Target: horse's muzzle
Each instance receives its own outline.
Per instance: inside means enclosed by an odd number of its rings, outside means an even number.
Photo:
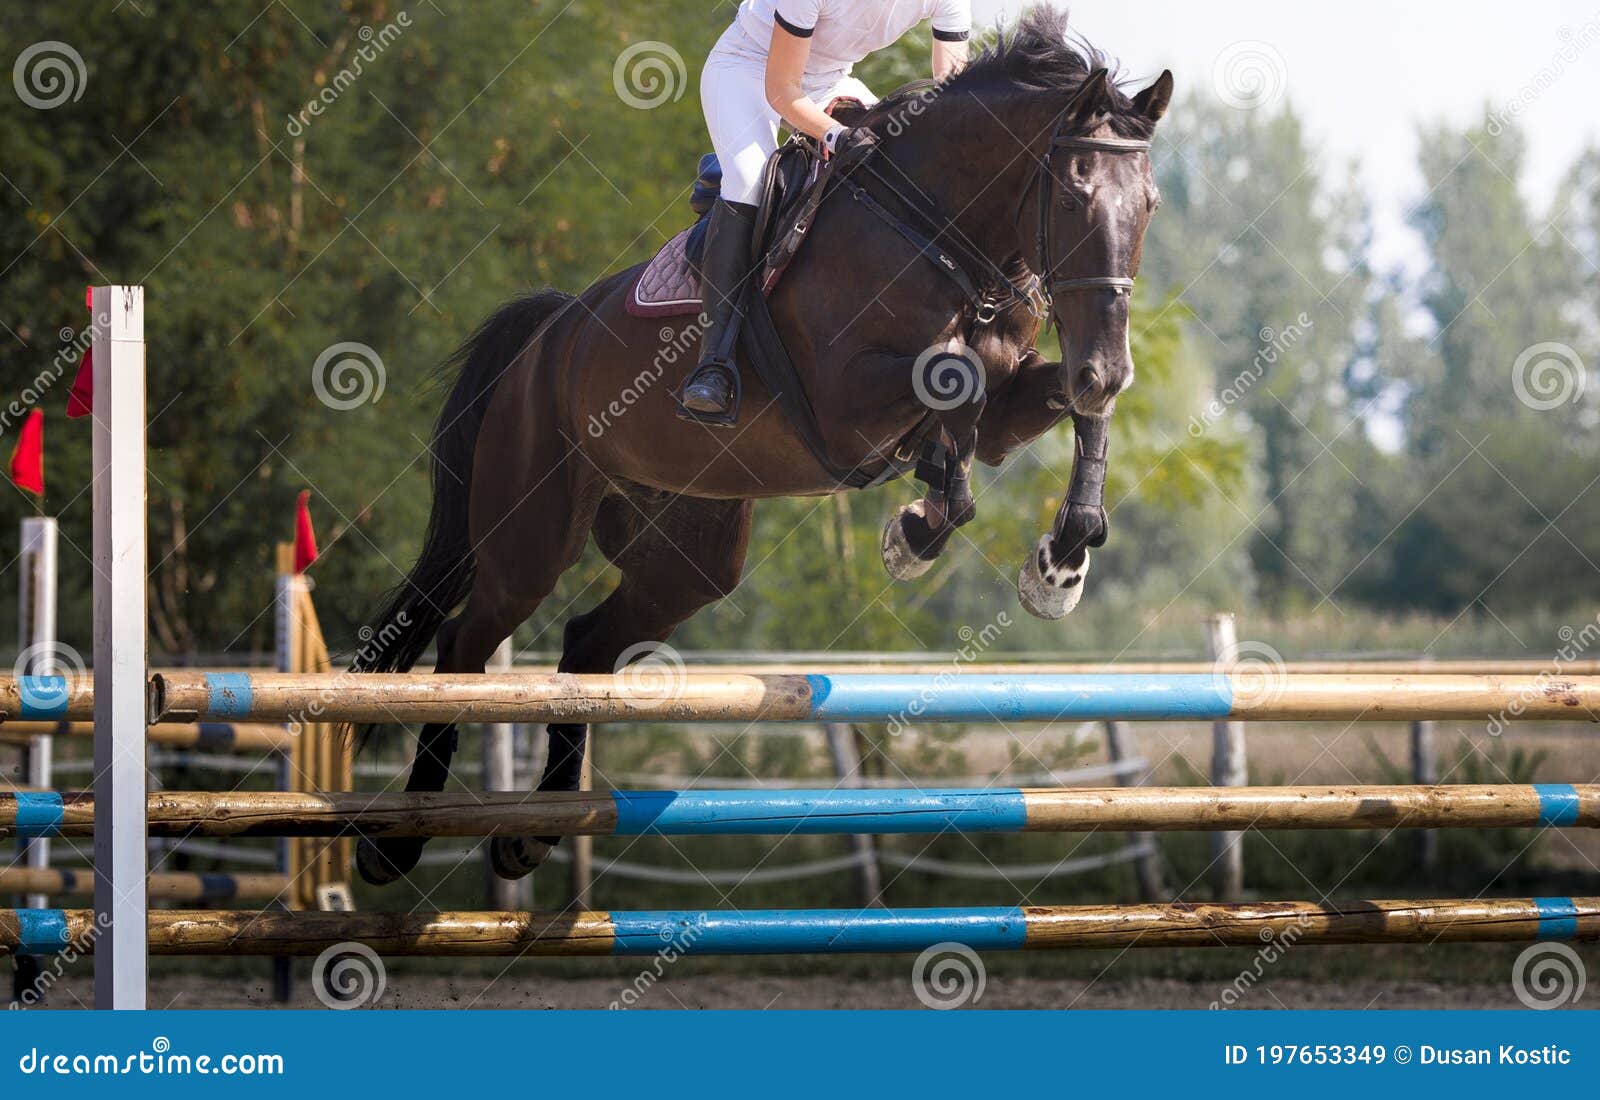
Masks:
[[[1074,371],[1064,367],[1062,372],[1071,376],[1063,379],[1064,390],[1071,409],[1081,415],[1096,417],[1108,416],[1116,398],[1126,387],[1132,376],[1132,367],[1130,363],[1126,367],[1084,366]]]

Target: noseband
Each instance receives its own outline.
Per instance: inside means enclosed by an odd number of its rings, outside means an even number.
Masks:
[[[1040,276],[1052,298],[1059,293],[1087,290],[1112,290],[1124,295],[1130,294],[1135,283],[1132,277],[1110,275],[1062,278],[1055,277],[1049,247],[1051,218],[1056,180],[1051,168],[1051,159],[1055,150],[1090,151],[1116,154],[1145,153],[1152,148],[1149,140],[1107,137],[1067,136],[1058,131],[1051,138],[1050,147],[1041,162],[1036,184],[1040,191],[1037,245],[1040,263]]]

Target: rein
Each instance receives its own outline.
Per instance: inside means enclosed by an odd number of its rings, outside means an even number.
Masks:
[[[976,322],[981,325],[992,323],[1003,309],[1022,304],[1040,321],[1048,317],[1049,302],[1038,276],[1032,276],[1020,283],[1010,278],[999,265],[982,252],[969,247],[951,232],[954,221],[906,196],[877,169],[870,154],[857,166],[893,194],[919,225],[896,216],[847,173],[840,176],[840,183],[859,202],[917,248],[940,271],[953,281],[974,308]],[[983,271],[981,280],[972,274],[973,268]],[[947,238],[947,244],[939,244],[939,238]]]
[[[897,216],[852,177],[853,171],[842,172],[836,179],[854,198],[891,227],[955,283],[973,307],[976,324],[991,324],[1001,311],[1021,304],[1037,319],[1048,323],[1053,298],[1058,294],[1092,290],[1110,290],[1129,295],[1136,282],[1129,276],[1108,275],[1056,278],[1050,251],[1050,231],[1056,179],[1050,165],[1055,150],[1103,152],[1113,154],[1148,153],[1152,142],[1141,139],[1064,135],[1076,97],[1063,109],[1030,189],[1038,191],[1037,272],[1021,282],[1013,279],[989,256],[969,246],[954,232],[954,220],[902,193],[872,162],[882,152],[872,151],[854,165],[890,192],[911,218]]]

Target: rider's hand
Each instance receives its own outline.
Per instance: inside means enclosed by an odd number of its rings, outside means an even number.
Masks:
[[[841,156],[857,151],[864,153],[877,146],[880,140],[873,131],[864,127],[846,127],[841,124],[837,124],[824,135],[823,146],[831,156]]]

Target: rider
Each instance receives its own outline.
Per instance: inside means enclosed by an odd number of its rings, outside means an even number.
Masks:
[[[839,125],[819,106],[845,95],[870,105],[877,99],[850,71],[855,62],[892,43],[919,22],[932,18],[932,64],[934,79],[943,80],[966,64],[971,18],[969,0],[742,0],[732,23],[712,49],[701,75],[701,102],[722,173],[721,196],[713,208],[702,264],[703,311],[710,323],[702,338],[700,362],[685,380],[679,397],[681,417],[729,427],[734,423],[735,362],[717,355],[719,341],[734,313],[737,294],[752,265],[751,250],[758,188],[764,165],[776,150],[779,121],[820,141],[831,156],[877,141],[870,130]]]

